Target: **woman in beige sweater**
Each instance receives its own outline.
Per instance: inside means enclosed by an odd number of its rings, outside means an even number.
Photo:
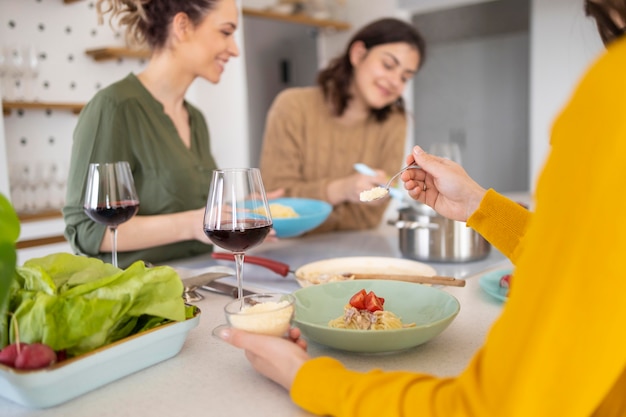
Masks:
[[[388,198],[377,203],[363,204],[358,201],[360,192],[386,182],[389,174],[398,170],[403,160],[407,123],[401,96],[407,83],[423,63],[425,44],[417,30],[407,22],[388,18],[373,22],[359,30],[350,41],[345,51],[318,74],[318,86],[314,87],[287,89],[277,96],[268,114],[260,165],[266,189],[285,189],[285,196],[321,199],[333,205],[333,211],[325,223],[310,233],[340,230],[364,229],[377,227],[388,203]],[[377,176],[371,176],[355,173],[353,165],[359,161],[375,169]]]

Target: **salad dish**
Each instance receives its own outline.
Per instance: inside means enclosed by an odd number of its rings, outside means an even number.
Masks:
[[[201,311],[196,308],[194,316],[182,322],[171,322],[115,342],[74,358],[59,362],[44,369],[33,371],[18,370],[0,364],[0,396],[27,407],[36,408],[46,408],[60,404],[126,376],[174,356],[181,350],[189,331],[198,325]]]
[[[139,260],[123,270],[97,259],[63,253],[28,260],[22,266],[16,267],[7,292],[7,312],[0,316],[0,396],[25,406],[40,408],[56,405],[129,374],[175,355],[181,349],[189,330],[198,324],[200,312],[196,307],[185,304],[182,297],[183,283],[175,270],[167,266],[148,267]]]

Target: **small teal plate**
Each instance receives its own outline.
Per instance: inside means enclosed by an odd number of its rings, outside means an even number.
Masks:
[[[501,301],[507,301],[507,289],[500,287],[500,280],[502,276],[508,274],[512,273],[512,269],[510,268],[493,271],[488,273],[481,276],[479,282],[481,287],[486,293],[495,298]]]

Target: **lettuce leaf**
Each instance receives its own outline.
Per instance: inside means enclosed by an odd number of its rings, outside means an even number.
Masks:
[[[163,266],[146,268],[144,263],[139,261],[122,270],[96,259],[62,253],[26,261],[23,266],[16,269],[16,285],[13,286],[9,308],[14,313],[9,330],[9,340],[14,341],[13,321],[17,319],[21,341],[27,343],[42,342],[57,350],[65,350],[70,357],[87,352],[135,333],[155,327],[167,321],[184,321],[188,314],[182,297],[183,285],[174,268]]]
[[[0,329],[5,328],[8,322],[7,312],[10,293],[10,289],[13,283],[14,272],[17,259],[15,244],[19,237],[20,231],[20,224],[19,219],[13,207],[10,202],[4,195],[0,193]],[[0,332],[0,349],[8,343],[8,339],[7,335]]]

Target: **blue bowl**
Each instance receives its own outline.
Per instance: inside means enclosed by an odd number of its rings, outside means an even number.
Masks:
[[[320,200],[301,198],[280,198],[278,199],[270,200],[268,204],[279,204],[283,206],[291,207],[298,215],[298,217],[286,218],[272,218],[277,237],[284,238],[299,236],[313,229],[323,223],[328,217],[332,210],[332,206],[328,203]]]

